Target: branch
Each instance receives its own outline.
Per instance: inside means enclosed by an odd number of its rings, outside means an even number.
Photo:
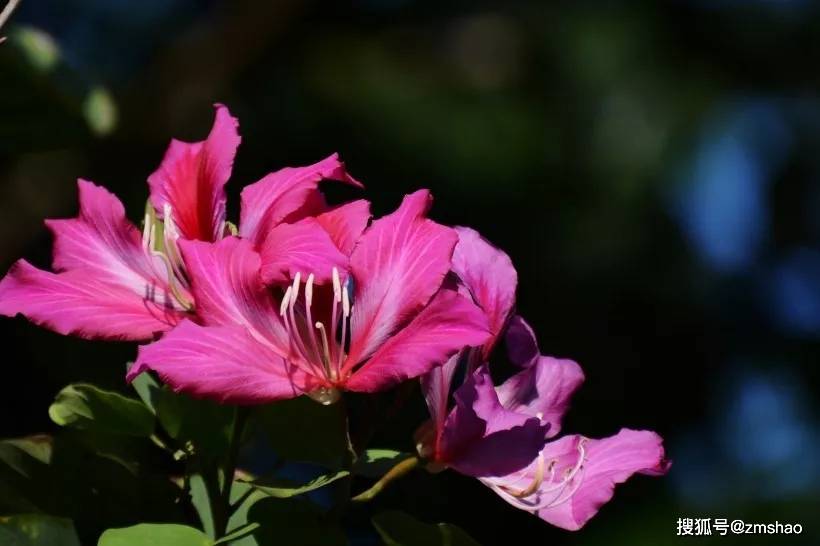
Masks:
[[[21,0],[9,0],[6,5],[0,13],[0,30],[9,19],[19,4]],[[0,36],[0,44],[7,38]]]

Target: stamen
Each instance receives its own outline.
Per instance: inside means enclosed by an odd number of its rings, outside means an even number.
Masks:
[[[281,301],[280,308],[280,316],[285,317],[289,303],[292,289],[289,285]]]
[[[310,273],[305,286],[305,300],[306,332],[308,336],[313,355],[317,360],[321,360],[321,356],[319,352],[318,344],[314,333],[310,326],[313,322],[311,309],[313,296],[314,273]],[[326,377],[329,377],[329,371],[326,369]],[[328,367],[323,364],[323,369]]]
[[[143,230],[142,235],[142,242],[143,248],[146,252],[152,250],[151,240],[151,236],[153,232],[153,224],[150,212],[146,212],[144,218]]]
[[[336,378],[335,370],[331,370],[331,362],[326,329],[322,322],[316,322],[315,326],[320,332],[323,352],[322,359],[326,372],[328,378],[332,380]]]
[[[333,267],[332,271],[333,291],[333,301],[331,313],[331,327],[330,338],[333,342],[332,347],[332,351],[336,351],[336,353],[332,352],[330,353],[332,362],[336,360],[337,353],[339,354],[342,352],[337,350],[336,340],[338,317],[337,318],[338,305],[341,300],[341,285],[337,267]],[[336,370],[338,376],[338,366],[337,365]]]

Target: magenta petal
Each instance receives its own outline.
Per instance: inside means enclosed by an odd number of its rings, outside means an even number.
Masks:
[[[403,381],[426,373],[436,366],[446,362],[448,358],[466,346],[480,345],[488,336],[487,323],[483,313],[471,302],[454,291],[442,289],[424,309],[406,326],[386,341],[362,367],[354,371],[345,384],[346,390],[372,392],[385,389]]]
[[[569,406],[570,398],[584,381],[584,375],[579,365],[573,361],[540,356],[534,364],[511,377],[497,388],[498,396],[502,405],[509,410],[540,417],[541,421],[550,424],[549,437],[557,435],[561,427],[561,421]]]
[[[290,215],[319,197],[318,184],[325,179],[336,180],[360,187],[362,185],[347,173],[337,154],[333,154],[327,158],[315,164],[304,167],[287,167],[267,175],[257,182],[244,188],[241,194],[240,233],[242,237],[250,240],[256,245],[261,244],[269,231]]]
[[[260,276],[260,258],[248,241],[233,237],[228,237],[216,243],[207,243],[196,241],[180,241],[180,246],[191,283],[191,289],[197,305],[197,314],[206,325],[222,325],[243,326],[259,338],[270,340],[273,345],[283,348],[281,354],[287,354],[288,337],[280,320],[278,310]]]
[[[438,435],[443,430],[445,421],[448,414],[448,405],[453,376],[458,367],[458,364],[463,352],[459,351],[451,357],[441,366],[436,367],[420,378],[421,389]]]
[[[470,291],[476,301],[488,316],[492,336],[483,349],[482,356],[486,359],[505,325],[514,307],[517,282],[517,273],[508,255],[488,242],[475,230],[464,227],[456,227],[459,239],[452,256],[452,269]]]
[[[568,530],[577,530],[596,514],[601,507],[613,497],[616,485],[625,481],[636,473],[652,475],[661,475],[668,470],[669,464],[665,457],[662,438],[653,432],[624,429],[614,436],[598,440],[585,440],[585,460],[580,478],[581,482],[574,494],[566,501],[555,506],[539,510],[538,515],[547,522]],[[543,451],[546,461],[571,456],[568,452],[575,452],[581,437],[572,436],[547,445]]]
[[[472,373],[455,394],[456,406],[446,419],[438,456],[444,463],[461,473],[478,477],[503,476],[527,467],[537,456],[543,445],[548,426],[540,424],[538,419],[506,410],[501,406],[486,365]]]
[[[505,338],[507,347],[508,355],[511,361],[519,366],[525,367],[534,363],[536,359],[540,356],[540,352],[535,334],[529,324],[519,315],[514,315],[509,322]]]
[[[91,271],[78,269],[56,274],[38,269],[21,259],[14,265],[0,283],[0,315],[11,316],[21,313],[35,323],[65,335],[74,334],[84,338],[101,339],[139,340],[150,339],[156,333],[169,329],[181,319],[183,314],[167,305],[154,301],[127,288],[103,281]]]
[[[308,389],[310,378],[298,369],[289,366],[280,356],[258,341],[243,328],[235,326],[202,327],[189,321],[185,321],[154,343],[140,347],[138,358],[127,377],[129,381],[148,369],[156,371],[164,382],[174,389],[194,396],[215,399],[224,403],[245,404],[257,404],[297,397]]]
[[[286,283],[295,277],[296,273],[301,273],[304,280],[310,273],[314,274],[316,283],[328,282],[332,277],[332,271],[335,266],[341,273],[347,270],[348,257],[339,250],[323,227],[314,218],[307,218],[293,224],[281,224],[271,229],[260,248],[261,264],[261,273],[263,281],[269,284]]]
[[[400,324],[408,320],[425,305],[438,290],[451,265],[450,259],[457,239],[456,231],[424,218],[432,200],[428,191],[421,190],[405,197],[396,211],[374,222],[364,234],[351,255],[350,264],[356,287],[355,311],[352,315],[352,340],[349,360],[353,363],[360,362],[372,354],[394,331]]]
[[[173,212],[173,219],[183,238],[210,241],[216,240],[221,236],[225,217],[226,198],[224,188],[230,176],[236,151],[241,139],[237,131],[238,123],[225,106],[217,104],[214,124],[206,141],[191,143],[172,140],[160,166],[148,179],[150,190],[150,201],[161,217],[164,213],[165,204],[170,205]]]
[[[334,208],[317,216],[316,219],[323,228],[327,231],[337,248],[346,255],[350,255],[356,243],[366,228],[371,216],[370,203],[365,200],[357,200]]]
[[[54,235],[53,266],[57,272],[80,269],[101,281],[122,286],[144,298],[149,287],[160,292],[159,300],[167,290],[167,271],[161,261],[149,255],[142,247],[141,236],[136,227],[127,220],[123,206],[118,199],[104,188],[84,180],[78,180],[80,212],[77,218],[49,220],[45,222]]]

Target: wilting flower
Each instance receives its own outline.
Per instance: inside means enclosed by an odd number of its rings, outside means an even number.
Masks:
[[[433,467],[447,467],[477,478],[512,505],[536,514],[544,520],[564,529],[579,530],[613,495],[615,486],[636,473],[659,475],[668,469],[661,438],[653,432],[624,429],[614,436],[597,440],[573,434],[548,442],[559,433],[569,399],[585,378],[576,362],[541,355],[533,332],[523,319],[513,314],[516,274],[507,256],[469,229],[459,228],[460,239],[454,255],[454,271],[473,298],[487,313],[493,336],[484,345],[467,349],[421,379],[432,420],[417,431],[419,453],[431,461]],[[522,369],[498,387],[494,386],[486,363],[491,348],[505,328],[510,360]],[[467,363],[467,378],[454,394],[455,407],[449,408],[451,385],[461,360]]]
[[[173,140],[158,170],[149,177],[150,197],[142,233],[126,219],[122,203],[108,191],[87,181],[79,180],[80,212],[78,218],[46,221],[54,235],[53,272],[41,270],[20,259],[0,283],[0,314],[11,316],[21,313],[36,323],[61,333],[90,338],[145,340],[167,330],[197,311],[190,289],[187,269],[179,249],[181,240],[218,241],[233,230],[225,217],[225,189],[240,140],[237,122],[224,106],[217,105],[214,124],[205,142],[188,143]],[[362,200],[331,208],[327,206],[317,186],[322,179],[336,179],[359,187],[335,154],[308,167],[286,168],[268,175],[243,190],[240,232],[257,246],[267,259],[265,273],[268,280],[282,280],[315,262],[318,274],[327,281],[332,266],[346,264],[345,252],[349,253],[353,243],[348,234],[363,230],[369,218],[369,204]]]
[[[335,400],[340,390],[373,392],[428,372],[465,346],[482,344],[488,337],[486,316],[474,303],[444,283],[458,236],[455,231],[425,218],[432,199],[424,189],[406,197],[398,209],[365,229],[353,207],[329,222],[319,216],[309,224],[320,224],[337,244],[342,257],[337,262],[319,257],[303,263],[284,263],[280,253],[266,252],[264,241],[258,253],[250,240],[228,237],[214,244],[190,241],[180,243],[201,325],[187,320],[159,341],[141,348],[137,362],[128,375],[133,378],[145,369],[155,370],[169,386],[195,395],[238,403],[260,403],[308,393],[325,404]],[[295,235],[284,235],[282,240],[292,245]],[[293,276],[291,283],[279,283],[283,276]],[[319,280],[329,277],[330,283],[318,284]],[[242,234],[248,217],[243,217]],[[312,262],[317,271],[307,269]]]

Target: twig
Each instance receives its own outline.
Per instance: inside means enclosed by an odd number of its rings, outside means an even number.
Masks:
[[[9,19],[17,7],[21,0],[9,0],[6,5],[0,13],[0,30]],[[7,39],[0,35],[0,43],[2,43]]]

